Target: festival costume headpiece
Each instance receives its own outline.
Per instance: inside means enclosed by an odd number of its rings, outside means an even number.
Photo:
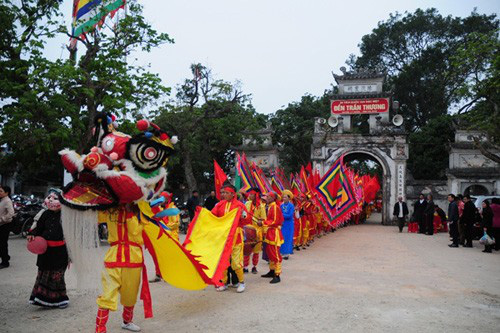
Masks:
[[[276,192],[272,191],[268,192],[265,195],[272,198],[274,202],[275,200],[276,202],[277,197],[278,197]]]
[[[286,195],[291,199],[289,200],[293,200],[294,196],[292,192],[289,190],[284,190],[283,192],[282,190],[282,195]]]
[[[236,193],[235,188],[231,185],[226,185],[222,187],[222,190],[235,194]]]

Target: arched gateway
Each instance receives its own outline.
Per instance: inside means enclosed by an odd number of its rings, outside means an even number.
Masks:
[[[406,197],[406,164],[408,157],[408,145],[406,141],[406,135],[399,119],[391,120],[395,114],[390,115],[391,94],[382,92],[384,75],[370,72],[356,73],[347,73],[342,67],[343,75],[334,75],[339,87],[339,94],[332,97],[332,115],[328,122],[320,118],[316,118],[311,152],[313,165],[323,175],[342,154],[345,158],[351,154],[366,154],[378,162],[383,170],[382,189],[383,193],[382,224],[392,224],[392,208],[396,202],[398,196]],[[351,116],[360,114],[367,115],[369,124],[369,133],[363,134],[354,134],[351,124]],[[396,114],[397,106],[391,111]]]

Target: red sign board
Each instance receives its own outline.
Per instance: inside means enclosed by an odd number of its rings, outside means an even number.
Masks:
[[[372,99],[357,99],[335,100],[331,101],[331,110],[333,114],[364,114],[383,113],[389,111],[389,102],[388,98],[374,98]]]

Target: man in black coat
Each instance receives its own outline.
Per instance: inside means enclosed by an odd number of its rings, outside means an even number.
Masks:
[[[398,222],[399,232],[401,233],[404,227],[407,215],[409,214],[408,208],[406,202],[403,202],[403,198],[399,195],[398,200],[398,201],[395,205],[393,210],[393,214],[395,218],[397,218]]]
[[[465,195],[464,198],[464,209],[462,215],[460,219],[460,223],[463,224],[464,229],[465,233],[465,237],[466,243],[464,247],[473,247],[472,243],[473,233],[473,226],[475,222],[476,216],[476,208],[469,195]]]
[[[427,196],[427,204],[424,213],[426,229],[426,234],[429,235],[433,235],[434,231],[434,227],[433,223],[435,210],[435,205],[433,201],[433,197],[430,193]]]
[[[449,193],[448,198],[449,205],[448,209],[449,233],[452,238],[452,244],[449,244],[449,247],[453,247],[458,248],[459,246],[459,232],[458,228],[459,214],[458,206],[456,200],[455,195]]]
[[[419,227],[419,233],[425,233],[426,231],[424,215],[424,212],[427,205],[427,202],[423,194],[420,194],[419,200],[416,201],[414,205],[414,215]]]
[[[209,210],[212,210],[219,201],[216,197],[216,195],[215,191],[211,191],[210,195],[206,198],[204,203],[204,207]]]
[[[186,207],[188,210],[190,218],[190,220],[193,220],[197,206],[199,206],[199,193],[197,190],[193,190],[195,191],[192,191],[192,195],[188,200],[186,206]]]

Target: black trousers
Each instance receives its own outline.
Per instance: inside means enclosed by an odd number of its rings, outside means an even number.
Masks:
[[[472,246],[473,234],[473,224],[465,224],[465,236],[466,246]]]
[[[11,228],[10,222],[1,226],[0,227],[0,258],[2,259],[2,263],[5,264],[9,263],[10,257],[8,253],[8,241]]]
[[[398,220],[398,224],[399,230],[401,233],[403,229],[405,224],[405,217],[399,217],[397,218]]]
[[[426,233],[426,224],[424,215],[422,215],[418,217],[417,218],[419,229],[419,233]]]
[[[426,226],[426,230],[429,235],[433,235],[434,231],[434,224],[433,226],[434,215],[432,214],[426,214],[425,217]]]
[[[450,228],[449,232],[452,239],[453,244],[458,245],[459,243],[459,236],[458,221],[454,221],[456,222],[450,222]]]

